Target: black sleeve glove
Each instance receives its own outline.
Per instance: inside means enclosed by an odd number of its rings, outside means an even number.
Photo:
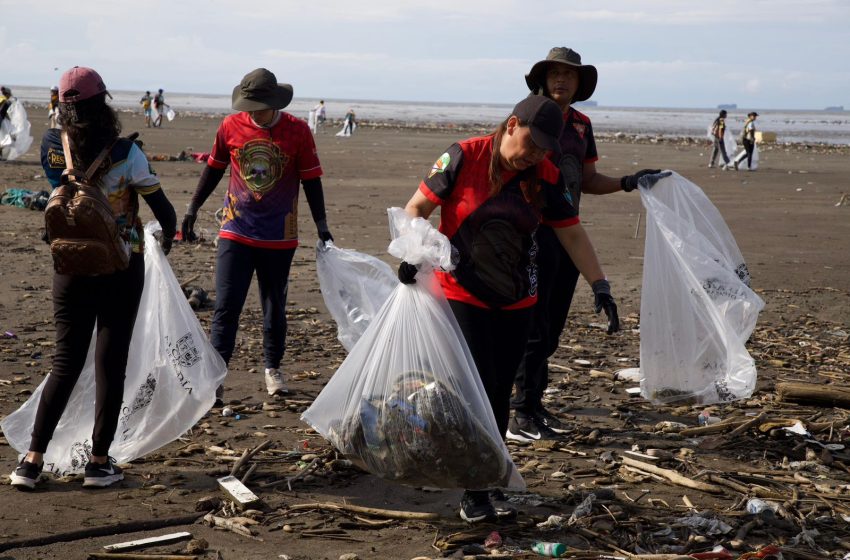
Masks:
[[[168,255],[172,247],[173,242],[173,238],[164,236],[160,240],[160,245],[165,255]]]
[[[672,174],[668,171],[662,173],[660,169],[644,169],[632,175],[623,176],[619,182],[623,191],[630,192],[641,186],[650,189],[659,180]]]
[[[184,242],[192,242],[197,240],[197,236],[194,232],[194,226],[196,219],[196,215],[187,213],[184,216],[181,226],[181,237]]]
[[[319,239],[324,243],[330,241],[334,241],[334,239],[328,228],[327,223],[325,219],[322,219],[318,221],[317,220],[316,225]]]
[[[400,281],[404,284],[412,284],[416,283],[415,277],[418,271],[418,267],[409,263],[402,261],[399,266],[398,271],[398,277]]]
[[[592,285],[595,301],[595,312],[598,313],[604,310],[608,320],[607,334],[611,334],[620,330],[617,307],[610,292],[610,284],[606,279],[596,280]]]

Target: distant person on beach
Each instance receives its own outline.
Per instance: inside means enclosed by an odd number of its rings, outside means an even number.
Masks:
[[[163,89],[159,89],[157,94],[154,96],[153,101],[154,110],[158,113],[153,123],[153,127],[161,127],[162,123],[162,118],[164,113],[166,109],[165,97],[164,96]]]
[[[152,102],[153,100],[150,91],[146,91],[144,95],[140,98],[140,103],[143,109],[143,113],[146,127],[151,127],[152,123]]]
[[[348,136],[354,133],[356,126],[356,117],[353,108],[349,108],[344,118],[343,135]]]
[[[714,168],[718,154],[722,155],[724,163],[721,168],[725,170],[732,167],[729,157],[727,153],[724,141],[724,137],[726,130],[726,125],[725,121],[727,114],[727,110],[721,110],[718,116],[713,122],[711,128],[711,133],[713,144],[712,154],[707,168]]]
[[[333,240],[328,227],[321,179],[322,171],[311,132],[304,121],[282,111],[292,101],[293,89],[290,84],[279,84],[274,74],[266,69],[260,68],[248,73],[232,92],[232,108],[240,112],[226,117],[219,126],[213,147],[183,220],[181,234],[184,241],[195,240],[194,226],[199,210],[221,180],[229,164],[232,169],[225,199],[217,251],[216,272],[216,304],[211,326],[211,342],[227,364],[233,354],[240,316],[253,277],[256,270],[263,313],[263,340],[266,390],[270,396],[287,393],[280,366],[284,354],[287,329],[286,304],[290,267],[298,242],[298,196],[301,183],[321,242]],[[216,394],[220,400],[224,390],[221,386]]]
[[[48,128],[55,128],[57,127],[59,111],[59,90],[57,86],[53,86],[50,91],[50,100],[48,104]]]
[[[507,439],[525,442],[542,439],[556,439],[569,428],[543,406],[542,397],[548,385],[548,359],[556,350],[565,325],[579,277],[579,270],[568,252],[564,250],[556,230],[543,223],[537,230],[538,256],[538,303],[533,309],[532,328],[523,360],[516,373],[516,392],[511,404],[514,411],[507,433]],[[546,58],[534,64],[524,80],[532,93],[550,98],[557,104],[563,116],[564,126],[559,138],[560,151],[549,152],[549,159],[559,167],[563,180],[564,194],[578,213],[582,193],[601,195],[634,190],[639,186],[652,186],[661,170],[645,169],[624,177],[610,177],[597,172],[596,165],[598,155],[590,119],[570,104],[591,98],[597,84],[597,68],[582,63],[579,53],[567,47],[555,47],[550,50]],[[611,301],[608,313],[608,334],[616,332],[619,328],[616,306]],[[605,306],[605,301],[597,297],[596,312]]]
[[[500,433],[504,436],[509,423],[511,391],[515,375],[524,355],[534,309],[538,299],[537,266],[541,265],[534,234],[541,224],[548,224],[561,246],[569,253],[592,288],[598,309],[605,309],[614,330],[619,326],[615,303],[591,242],[568,198],[563,195],[563,178],[559,169],[545,155],[550,152],[561,153],[560,138],[564,126],[562,110],[555,102],[543,96],[529,96],[518,103],[493,134],[464,140],[449,147],[438,160],[404,208],[410,216],[428,218],[438,206],[442,209],[439,230],[448,237],[459,254],[458,267],[450,273],[437,272],[437,276],[470,350],[489,401]],[[487,489],[466,489],[460,503],[460,518],[472,523],[512,516],[516,511],[494,507]],[[397,274],[403,283],[415,283],[416,266],[402,261]]]
[[[749,112],[741,134],[741,141],[745,150],[734,160],[734,169],[739,170],[739,165],[745,158],[747,161],[747,169],[751,171],[754,170],[752,166],[753,160],[753,154],[755,146],[755,137],[756,131],[755,122],[758,116],[758,112]]]
[[[123,474],[109,454],[121,413],[125,374],[132,334],[144,286],[145,271],[142,222],[138,215],[138,195],[143,197],[162,227],[161,246],[167,254],[177,226],[175,212],[143,153],[132,140],[119,137],[121,126],[117,112],[106,102],[107,89],[99,74],[91,68],[73,67],[61,76],[59,84],[59,129],[47,129],[42,141],[41,162],[51,187],[57,188],[66,169],[66,155],[68,151],[74,169],[83,170],[95,167],[89,182],[103,188],[109,199],[116,222],[130,244],[131,254],[128,268],[113,273],[93,276],[54,274],[52,293],[56,339],[52,369],[47,378],[39,402],[28,452],[11,475],[11,484],[21,490],[34,489],[43,468],[43,457],[84,367],[93,332],[96,339],[94,353],[96,392],[90,396],[95,421],[83,483],[83,487],[105,487],[123,479]]]
[[[323,124],[326,120],[326,109],[324,100],[320,100],[320,102],[313,108],[316,112],[316,117],[317,125]]]

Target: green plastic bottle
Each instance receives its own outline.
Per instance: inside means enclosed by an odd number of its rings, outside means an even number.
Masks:
[[[555,558],[560,557],[567,552],[567,546],[561,543],[543,542],[538,542],[533,545],[532,550],[534,552],[541,555]]]

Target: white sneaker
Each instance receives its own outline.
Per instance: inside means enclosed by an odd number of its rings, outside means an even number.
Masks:
[[[269,396],[288,394],[289,392],[285,387],[282,374],[277,368],[265,368],[265,382]]]

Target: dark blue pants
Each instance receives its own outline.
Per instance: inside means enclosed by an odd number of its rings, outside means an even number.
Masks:
[[[510,398],[515,375],[525,349],[532,312],[530,308],[508,311],[487,309],[452,300],[448,301],[468,345],[495,417],[500,434],[504,437],[508,426],[510,410]]]
[[[295,249],[270,249],[253,247],[220,237],[218,247],[216,277],[216,303],[211,330],[211,342],[227,364],[233,353],[240,317],[254,274],[256,270],[263,316],[263,337],[265,368],[278,368],[284,355],[287,326],[285,311],[288,287],[288,278]]]
[[[548,358],[557,350],[561,334],[564,328],[580,273],[551,228],[546,226],[540,226],[537,231],[538,251],[538,301],[533,310],[532,326],[524,357],[516,376],[516,391],[511,405],[518,413],[529,415],[542,408],[542,397],[549,383],[548,372]]]

